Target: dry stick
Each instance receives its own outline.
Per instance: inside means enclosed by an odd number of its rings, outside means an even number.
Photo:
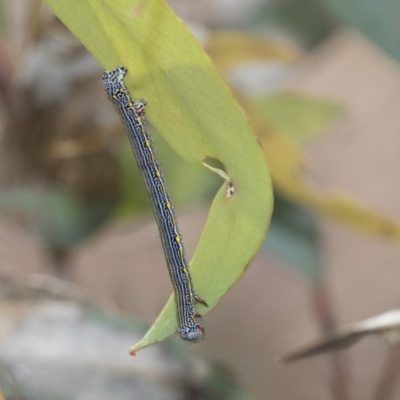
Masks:
[[[385,365],[382,372],[378,382],[377,387],[373,399],[376,400],[388,400],[395,399],[395,390],[398,385],[399,381],[400,371],[400,345],[398,345],[389,349],[389,350]]]
[[[333,352],[330,356],[332,363],[333,370],[332,375],[333,375],[332,390],[333,395],[334,399],[341,400],[349,400],[350,398],[348,385],[349,381],[348,376],[348,365],[346,359],[348,355],[340,351],[338,352]]]
[[[311,288],[311,300],[314,312],[317,317],[321,330],[324,335],[330,334],[335,330],[336,320],[332,304],[329,294],[326,287],[323,282],[320,281]],[[334,352],[328,356],[331,362],[332,370],[332,378],[331,387],[333,398],[336,400],[350,400],[349,387],[349,371],[347,359],[348,355],[342,352]]]
[[[71,277],[70,251],[66,249],[56,248],[49,248],[49,268],[51,273],[55,276],[60,279],[69,280]]]

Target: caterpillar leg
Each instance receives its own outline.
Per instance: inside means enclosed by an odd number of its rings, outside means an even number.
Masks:
[[[200,303],[208,307],[208,305],[205,300],[204,300],[199,296],[195,294],[194,297],[194,299],[196,303]]]

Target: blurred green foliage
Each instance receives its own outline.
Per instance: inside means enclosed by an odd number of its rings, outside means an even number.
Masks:
[[[112,215],[114,203],[110,201],[85,203],[80,197],[72,193],[61,190],[54,187],[32,188],[23,186],[8,189],[4,188],[0,190],[0,211],[12,213],[26,223],[34,233],[41,237],[48,247],[55,250],[66,250],[78,244],[98,229],[100,225]]]
[[[5,36],[7,33],[8,26],[8,22],[4,0],[0,0],[0,34],[1,36]]]
[[[263,249],[283,260],[283,265],[288,266],[298,274],[304,278],[310,283],[317,284],[321,279],[323,271],[323,266],[320,251],[320,245],[319,234],[317,226],[318,217],[307,209],[292,202],[286,200],[279,195],[275,195],[274,210],[266,240],[263,245]]]
[[[336,119],[340,117],[343,113],[343,108],[336,102],[295,93],[279,93],[268,96],[260,97],[252,100],[252,103],[257,110],[265,119],[273,130],[277,131],[287,136],[291,139],[300,144],[316,138]]]
[[[323,2],[337,19],[356,28],[372,40],[394,58],[400,61],[400,48],[399,44],[400,38],[400,2],[396,0],[323,0]]]
[[[265,2],[265,4],[252,22],[250,27],[262,30],[282,30],[282,28],[300,40],[301,44],[308,48],[316,45],[323,41],[333,30],[337,25],[335,18],[320,0],[275,0],[273,1]]]

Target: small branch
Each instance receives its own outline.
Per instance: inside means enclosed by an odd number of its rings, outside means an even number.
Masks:
[[[374,395],[373,400],[388,400],[395,399],[395,390],[399,382],[400,372],[400,345],[392,347],[389,351],[386,362],[377,385],[377,388]]]
[[[336,320],[331,300],[328,291],[324,284],[320,281],[311,289],[311,301],[313,309],[319,323],[321,333],[324,335],[328,335],[335,331],[336,324]],[[342,352],[334,352],[328,356],[332,369],[332,378],[331,387],[333,398],[336,400],[350,400],[349,387],[349,372],[347,354],[341,351]]]

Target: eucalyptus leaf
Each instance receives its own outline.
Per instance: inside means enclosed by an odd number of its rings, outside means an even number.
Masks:
[[[197,293],[208,302],[209,308],[202,306],[200,312],[205,315],[214,308],[229,289],[243,274],[262,243],[269,223],[272,207],[272,191],[268,168],[260,147],[242,111],[215,70],[210,60],[187,27],[179,20],[162,0],[101,0],[46,0],[62,21],[83,43],[106,70],[113,70],[119,65],[127,66],[126,84],[134,99],[144,98],[147,102],[146,116],[155,129],[160,132],[175,152],[187,161],[200,167],[205,159],[214,158],[221,162],[234,189],[234,194],[230,196],[224,183],[216,195],[194,256],[190,264],[191,273]],[[132,348],[133,352],[166,338],[177,330],[175,303],[172,296],[165,308],[143,340]]]

